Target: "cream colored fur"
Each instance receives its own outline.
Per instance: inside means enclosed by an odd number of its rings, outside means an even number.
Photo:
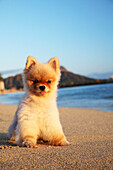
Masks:
[[[56,94],[57,88],[57,86],[60,79],[60,76],[59,61],[57,57],[52,58],[48,63],[42,64],[44,63],[40,63],[33,57],[28,57],[25,69],[24,70],[23,76],[25,89],[26,92],[23,98],[20,102],[20,103],[16,112],[12,123],[9,128],[9,138],[13,138],[15,135],[16,143],[21,146],[31,147],[35,147],[36,144],[38,139],[42,139],[49,142],[49,144],[54,145],[59,145],[63,146],[68,144],[68,142],[65,137],[60,122],[59,117],[59,113],[57,107],[56,100],[57,92]],[[44,91],[40,91],[40,86],[44,86],[45,87]],[[37,83],[33,80],[38,80],[38,82]],[[50,79],[51,83],[47,81]]]

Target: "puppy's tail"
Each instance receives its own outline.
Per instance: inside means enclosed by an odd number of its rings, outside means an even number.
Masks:
[[[9,139],[12,139],[12,141],[15,137],[15,132],[17,124],[17,112],[16,112],[13,120],[8,130],[8,135]]]

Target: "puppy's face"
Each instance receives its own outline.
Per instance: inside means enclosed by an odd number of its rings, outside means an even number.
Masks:
[[[57,89],[57,85],[60,78],[60,76],[59,61],[57,57],[55,57],[49,60],[49,62],[45,64],[41,63],[40,63],[33,57],[29,56],[27,59],[26,68],[25,66],[24,73],[24,81],[25,89],[31,93],[32,93],[38,96],[43,96],[47,95],[51,93]]]

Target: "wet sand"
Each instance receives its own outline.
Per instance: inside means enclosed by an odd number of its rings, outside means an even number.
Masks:
[[[13,116],[16,110],[17,106],[9,105],[0,105],[0,169],[100,169],[113,169],[113,112],[100,111],[87,109],[73,108],[59,108],[60,113],[60,117],[64,132],[68,140],[71,144],[68,146],[60,147],[62,146],[51,146],[41,141],[38,143],[36,148],[29,148],[17,147],[15,142],[8,140],[7,134],[8,128],[13,118]]]

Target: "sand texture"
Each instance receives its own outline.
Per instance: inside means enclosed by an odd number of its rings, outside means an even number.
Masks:
[[[49,170],[56,169],[100,169],[113,169],[113,112],[109,112],[93,110],[86,109],[70,108],[59,108],[60,113],[60,117],[64,132],[68,140],[71,144],[68,146],[60,147],[62,146],[51,146],[41,141],[38,144],[36,148],[31,148],[17,147],[15,142],[8,140],[7,134],[8,128],[13,118],[13,116],[16,110],[17,106],[0,105],[0,169],[17,169],[15,170],[22,169],[41,169],[39,170],[45,169]]]

